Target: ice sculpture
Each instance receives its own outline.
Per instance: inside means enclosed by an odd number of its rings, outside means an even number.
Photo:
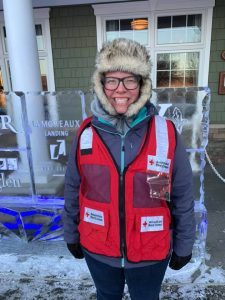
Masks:
[[[181,136],[186,147],[192,168],[194,180],[195,215],[196,217],[196,238],[193,253],[193,260],[203,260],[205,255],[205,247],[207,232],[207,212],[204,203],[204,178],[205,156],[205,148],[208,142],[209,113],[210,103],[210,92],[208,88],[200,87],[194,88],[160,89],[154,89],[151,101],[157,106],[160,115],[162,115],[172,120]]]
[[[73,92],[43,93],[26,93],[26,104],[32,102],[38,103],[39,107],[38,111],[33,111],[31,105],[31,111],[27,111],[27,115],[29,131],[28,137],[29,136],[32,152],[32,165],[33,171],[36,202],[45,204],[49,202],[62,205],[63,197],[63,191],[64,177],[68,155],[72,140],[83,119],[86,119],[84,94],[80,91],[75,91]]]
[[[1,109],[0,122],[0,134],[1,134],[0,145],[0,236],[5,237],[5,236],[18,237],[28,241],[37,240],[62,239],[62,226],[61,215],[63,203],[63,188],[65,169],[69,151],[73,137],[79,127],[82,120],[86,118],[84,94],[80,91],[65,91],[54,93],[45,92],[35,93],[32,92],[18,95],[14,93],[10,93],[6,95],[5,104]]]
[[[63,202],[63,185],[65,169],[72,140],[83,119],[90,115],[90,103],[94,96],[90,93],[85,94],[81,91],[64,91],[53,93],[47,92],[18,94],[10,93],[6,95],[5,104],[0,107],[0,235],[3,238],[16,236],[27,241],[62,239],[63,231],[61,217]],[[204,259],[207,228],[206,210],[204,204],[204,183],[205,149],[208,142],[208,134],[210,94],[208,88],[180,88],[154,89],[151,100],[156,106],[160,114],[172,120],[182,137],[188,153],[193,170],[194,180],[194,190],[196,218],[196,239],[193,256],[193,260]]]
[[[24,130],[25,126],[25,118],[26,114],[23,112],[24,102],[24,94],[19,94],[9,93],[6,97],[5,105],[1,108],[0,121],[0,200],[1,206],[5,203],[13,203],[15,206],[17,203],[26,202],[27,197],[31,198],[32,196],[31,176],[29,167],[30,165],[29,160],[27,143]]]

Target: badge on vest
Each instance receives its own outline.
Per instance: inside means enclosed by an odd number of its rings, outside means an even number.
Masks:
[[[145,217],[141,217],[141,232],[157,231],[161,231],[164,230],[163,221],[163,216],[149,216]]]
[[[154,171],[162,173],[169,173],[171,160],[172,159],[168,159],[162,158],[158,156],[148,155],[147,158],[147,170],[150,171]]]
[[[90,128],[86,128],[82,133],[80,139],[80,146],[81,154],[91,154],[92,152],[93,133],[92,129],[89,127]]]
[[[101,211],[93,209],[86,207],[84,209],[84,221],[95,224],[103,226],[105,225],[104,218],[104,213]]]

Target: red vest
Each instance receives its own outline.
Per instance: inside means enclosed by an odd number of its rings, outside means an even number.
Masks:
[[[77,154],[77,160],[81,176],[80,195],[80,221],[79,225],[80,239],[82,246],[91,252],[108,256],[117,257],[125,256],[130,262],[138,262],[148,260],[161,260],[167,257],[170,247],[170,227],[171,217],[167,202],[170,193],[173,162],[175,147],[175,133],[173,125],[170,121],[156,115],[150,122],[147,133],[136,158],[121,174],[113,160],[112,156],[96,131],[90,124],[90,118],[81,125]]]

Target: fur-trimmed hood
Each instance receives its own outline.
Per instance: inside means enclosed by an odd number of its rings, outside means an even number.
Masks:
[[[136,115],[149,99],[151,95],[151,82],[150,77],[151,67],[150,58],[146,48],[138,43],[134,41],[126,39],[120,38],[121,39],[116,39],[111,42],[105,43],[100,51],[97,55],[96,60],[96,69],[93,75],[92,81],[93,83],[93,87],[98,99],[106,111],[111,115],[116,115],[117,113],[113,107],[108,100],[104,92],[103,87],[101,82],[103,74],[107,72],[119,71],[128,72],[142,77],[142,84],[140,90],[140,95],[137,101],[131,104],[125,114],[128,118],[129,117]]]

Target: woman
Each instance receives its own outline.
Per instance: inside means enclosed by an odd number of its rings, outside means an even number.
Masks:
[[[105,44],[97,56],[93,82],[96,97],[91,106],[93,116],[82,124],[72,147],[65,179],[64,235],[69,251],[77,258],[85,258],[97,290],[97,299],[117,300],[122,299],[125,281],[127,283],[130,295],[132,300],[158,299],[161,285],[168,263],[172,269],[180,269],[190,261],[195,234],[194,205],[192,194],[192,173],[188,159],[180,138],[171,121],[158,116],[155,107],[150,103],[151,89],[150,73],[151,66],[146,48],[135,42],[124,39],[117,39]]]

